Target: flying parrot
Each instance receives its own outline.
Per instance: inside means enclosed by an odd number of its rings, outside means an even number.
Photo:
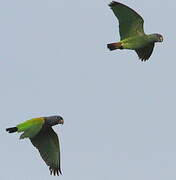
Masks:
[[[132,9],[125,5],[118,2],[112,1],[109,5],[111,8],[113,12],[119,21],[119,28],[120,36],[121,40],[119,42],[107,44],[107,46],[111,51],[117,49],[126,49],[135,50],[139,58],[143,61],[144,61],[148,60],[151,55],[152,54],[155,42],[160,42],[164,41],[162,35],[158,34],[150,34],[148,35],[144,33],[144,31],[143,27],[144,21],[142,17]]]
[[[59,173],[62,174],[61,170],[60,161],[60,153],[59,140],[57,135],[52,128],[52,126],[59,124],[63,124],[64,122],[63,118],[60,116],[50,116],[48,117],[44,117],[34,118],[17,125],[16,127],[7,128],[6,130],[10,133],[18,132],[23,132],[20,137],[20,139],[29,138],[32,143],[38,150],[42,158],[49,167],[50,172],[51,176],[52,174],[56,175],[56,173],[59,177]]]

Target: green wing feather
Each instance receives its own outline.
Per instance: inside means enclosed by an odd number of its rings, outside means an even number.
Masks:
[[[22,123],[17,125],[18,131],[19,132],[24,132],[20,137],[20,139],[27,138],[31,138],[35,136],[41,129],[44,123],[44,118],[34,118],[29,120],[28,120]]]
[[[47,128],[43,128],[35,137],[31,138],[30,139],[33,145],[38,149],[40,154],[42,158],[49,167],[50,171],[50,173],[56,175],[56,174],[59,175],[59,173],[62,174],[60,164],[60,153],[59,140],[57,135],[51,127]]]
[[[142,59],[140,60],[144,61],[148,60],[151,55],[153,51],[154,45],[154,43],[152,43],[148,44],[149,45],[142,47],[144,48],[140,48],[135,50],[138,55],[139,59]]]
[[[117,18],[118,18],[119,22],[119,28],[121,39],[121,40],[132,36],[137,36],[142,35],[144,34],[143,25],[144,21],[142,17],[132,9],[127,6],[122,4],[118,2],[112,1],[109,5]]]

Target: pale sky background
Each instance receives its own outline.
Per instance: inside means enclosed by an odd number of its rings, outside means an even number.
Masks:
[[[148,62],[139,61],[136,53],[128,50],[110,52],[106,47],[107,43],[119,41],[118,21],[108,6],[110,0],[91,0],[87,1],[77,0],[72,1],[58,0],[0,0],[0,80],[1,84],[0,93],[1,122],[0,129],[0,140],[1,144],[0,153],[0,180],[50,180],[54,179],[71,180],[176,180],[176,91],[175,28],[175,19],[176,5],[175,1],[151,0],[147,1],[141,0],[124,0],[120,1],[137,11],[145,20],[145,33],[162,33],[165,42],[156,44],[153,54]],[[19,134],[8,134],[5,129],[31,118],[58,114],[63,116],[65,121],[63,126],[54,127],[55,131],[60,135],[62,166],[63,175],[59,177],[50,176],[48,168],[41,158],[37,150],[32,145],[28,139],[19,140]]]

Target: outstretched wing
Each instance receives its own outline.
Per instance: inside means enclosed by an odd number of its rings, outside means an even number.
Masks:
[[[152,53],[154,48],[154,43],[150,43],[150,44],[142,48],[137,49],[135,50],[138,55],[139,59],[142,59],[140,60],[144,61],[148,60]]]
[[[109,5],[117,18],[118,18],[119,22],[119,28],[121,39],[121,40],[129,37],[138,35],[142,35],[144,34],[143,25],[144,21],[142,17],[132,9],[127,6],[122,4],[118,2],[112,1]]]
[[[50,171],[51,176],[53,172],[54,175],[59,175],[59,173],[62,174],[60,164],[60,153],[59,140],[57,135],[51,127],[42,129],[34,138],[30,138],[30,139],[32,143],[39,151],[42,158],[49,167]]]

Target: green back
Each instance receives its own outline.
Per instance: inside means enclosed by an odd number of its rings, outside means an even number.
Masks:
[[[42,158],[45,162],[50,168],[51,174],[53,173],[54,175],[57,174],[58,176],[60,172],[61,174],[60,161],[60,153],[59,140],[57,135],[51,127],[49,128],[43,128],[35,137],[31,138],[30,139],[32,143],[39,151]]]
[[[35,118],[28,120],[22,123],[17,125],[18,131],[19,132],[24,132],[20,137],[20,139],[27,138],[31,138],[35,136],[41,129],[45,121],[44,122],[44,118]]]
[[[143,25],[144,22],[142,17],[132,9],[127,6],[117,2],[113,1],[109,6],[110,6],[114,13],[117,18],[118,18],[119,22],[119,28],[121,40],[122,40],[129,37],[134,36],[142,35],[144,34]]]

